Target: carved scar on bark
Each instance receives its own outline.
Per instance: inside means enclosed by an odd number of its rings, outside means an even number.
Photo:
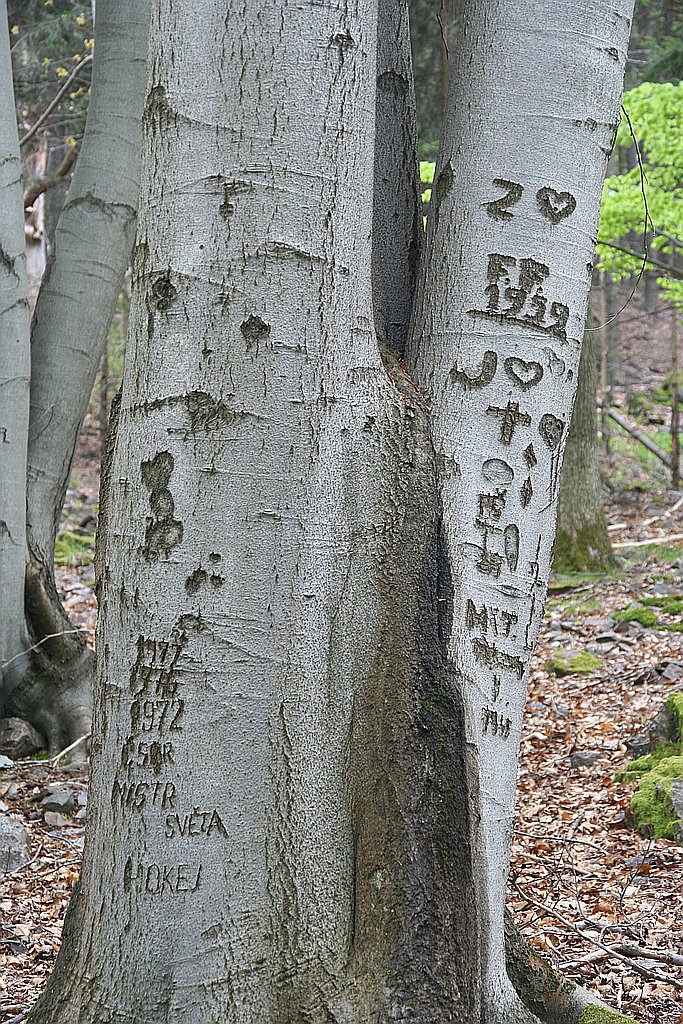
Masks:
[[[524,665],[521,660],[499,649],[482,638],[478,637],[472,640],[472,649],[475,656],[479,661],[491,667],[497,667],[506,669],[515,672],[520,680],[524,677]]]
[[[460,383],[466,388],[478,388],[483,387],[491,383],[496,373],[498,362],[498,357],[496,352],[491,350],[487,350],[484,355],[477,374],[469,375],[466,370],[455,367],[451,370],[450,375],[451,380],[455,382]]]

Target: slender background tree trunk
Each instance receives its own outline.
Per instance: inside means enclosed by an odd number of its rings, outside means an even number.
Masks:
[[[388,342],[397,354],[402,354],[406,345],[423,237],[421,214],[421,193],[415,108],[415,100],[407,0],[379,0],[378,25],[377,74],[372,267],[376,331],[381,342]]]
[[[0,0],[0,607],[0,718],[3,713],[8,688],[6,680],[10,666],[2,668],[16,653],[16,636],[21,634],[25,566],[27,557],[25,488],[29,401],[29,318],[20,157],[14,103],[6,1]]]
[[[30,358],[29,353],[29,298],[25,249],[22,173],[14,108],[6,1],[0,0],[0,440],[0,594],[3,612],[0,616],[0,718],[3,711],[9,685],[9,658],[13,657],[26,641],[24,626],[24,576],[27,558],[26,533],[26,474],[29,403]]]
[[[561,478],[557,531],[554,555],[554,568],[558,571],[603,571],[611,567],[614,563],[603,505],[600,466],[600,448],[598,439],[597,390],[597,367],[596,352],[598,333],[594,331],[585,331],[578,373],[578,389],[571,420]]]
[[[26,648],[25,633],[42,645],[28,658],[14,658],[11,669],[11,712],[32,722],[46,738],[50,747],[59,749],[90,730],[92,677],[95,662],[83,636],[73,627],[58,598],[54,579],[54,542],[77,438],[84,418],[113,311],[130,258],[134,238],[139,181],[141,117],[145,83],[149,11],[148,0],[102,0],[99,4],[92,93],[81,152],[56,231],[54,245],[34,312],[31,335],[31,402],[26,496],[28,512],[27,533],[30,557],[26,580],[26,622],[19,603],[1,611],[12,619],[12,656]]]

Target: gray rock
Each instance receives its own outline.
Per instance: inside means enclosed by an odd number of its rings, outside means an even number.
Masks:
[[[20,823],[11,818],[0,814],[0,877],[26,864],[30,858],[29,851],[29,834],[25,827]]]
[[[14,766],[14,761],[4,755],[0,754],[0,771],[8,770]]]
[[[46,743],[42,736],[27,722],[19,718],[5,718],[0,720],[0,753],[14,759],[30,756],[45,748]]]
[[[640,734],[626,739],[625,744],[628,751],[636,758],[649,754],[652,750],[652,744],[647,734]]]
[[[68,826],[69,824],[68,820],[61,815],[60,813],[51,811],[45,811],[44,816],[45,823],[49,826],[55,828],[62,828]]]
[[[582,751],[577,751],[570,757],[570,763],[573,768],[587,767],[591,766],[599,760],[602,755],[602,751],[590,750],[584,750]]]
[[[677,722],[673,712],[665,702],[649,726],[648,731],[652,749],[661,744],[675,742],[678,738]]]
[[[674,814],[679,818],[676,829],[676,838],[677,842],[683,845],[683,780],[672,780],[669,794],[669,798]]]
[[[73,810],[75,806],[75,796],[72,791],[63,787],[52,790],[41,800],[41,806],[44,811],[51,811],[58,812],[64,815],[70,814]]]

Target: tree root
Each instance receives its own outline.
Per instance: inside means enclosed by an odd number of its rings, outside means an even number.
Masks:
[[[633,1019],[610,1009],[589,992],[557,974],[531,947],[517,929],[510,913],[505,909],[506,961],[508,974],[525,1006],[545,1024],[638,1024]]]

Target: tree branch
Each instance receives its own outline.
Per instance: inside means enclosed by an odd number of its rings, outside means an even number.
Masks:
[[[24,193],[24,209],[31,207],[41,194],[54,187],[67,175],[75,163],[78,153],[78,146],[70,146],[60,165],[53,174],[42,177],[36,180]]]
[[[615,242],[599,240],[598,245],[605,246],[621,252],[640,262],[644,260],[648,264],[662,271],[667,276],[679,280],[683,280],[683,271],[674,268],[652,256],[651,251],[646,255],[642,253],[638,253],[625,246],[619,244]]]
[[[76,65],[62,87],[34,124],[20,140],[20,147],[22,147],[32,138],[42,125],[50,114],[59,104],[82,69],[93,61],[92,54],[89,53]]]

